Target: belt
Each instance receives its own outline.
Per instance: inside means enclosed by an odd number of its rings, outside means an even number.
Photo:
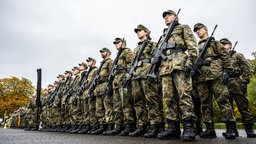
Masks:
[[[167,48],[165,54],[168,55],[175,53],[181,52],[185,51],[181,48]]]
[[[124,69],[120,70],[116,70],[116,75],[119,74],[128,72]]]
[[[231,78],[235,78],[240,76],[242,74],[230,74],[229,77]]]

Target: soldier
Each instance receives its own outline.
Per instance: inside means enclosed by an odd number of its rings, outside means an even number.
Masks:
[[[63,132],[69,129],[72,126],[69,123],[69,118],[68,120],[69,114],[70,105],[67,105],[67,100],[66,102],[67,95],[73,81],[72,72],[68,70],[64,72],[65,80],[65,88],[63,92],[62,91],[61,100],[61,112],[62,122],[61,120],[62,129],[59,130],[59,132]]]
[[[44,128],[45,130],[47,126],[46,123],[47,123],[46,120],[47,116],[46,118],[47,112],[46,110],[47,106],[47,100],[49,96],[49,90],[50,89],[46,88],[44,90],[44,97],[40,97],[42,98],[41,102],[42,101],[41,105],[42,109],[42,111],[40,115],[40,119],[42,123],[41,125],[42,129],[40,130],[44,131]]]
[[[77,119],[79,127],[76,129],[70,132],[72,133],[76,133],[81,130],[86,128],[86,125],[83,123],[85,118],[84,111],[84,100],[83,98],[79,98],[81,97],[78,92],[78,91],[81,86],[83,82],[83,81],[87,79],[87,71],[88,67],[86,63],[83,62],[79,64],[80,76],[80,78],[77,91],[76,92],[76,96],[73,100],[73,105],[77,107],[78,110],[77,115]],[[83,90],[81,93],[82,94]]]
[[[73,73],[74,79],[72,82],[68,91],[66,99],[67,103],[66,103],[69,107],[70,108],[69,111],[69,116],[68,120],[70,125],[71,125],[71,128],[66,130],[65,132],[71,132],[79,127],[78,124],[77,118],[78,116],[78,108],[72,104],[73,99],[76,97],[76,91],[78,88],[79,81],[80,79],[80,74],[79,76],[80,71],[78,67],[76,66],[72,69]]]
[[[94,75],[97,70],[97,67],[95,65],[96,61],[92,60],[92,57],[89,62],[88,60],[88,65],[89,69],[86,73],[85,77],[83,81],[86,80],[86,81],[83,86],[84,86],[84,90],[82,92],[81,99],[83,103],[83,122],[82,122],[84,126],[77,132],[82,134],[85,133],[86,133],[90,130],[91,126],[90,128],[90,118],[88,98],[87,96],[88,94],[88,88],[89,88],[88,84],[90,84],[93,78],[96,75]],[[90,79],[90,83],[89,82]]]
[[[160,99],[157,95],[157,85],[156,81],[151,83],[152,82],[149,82],[147,78],[147,74],[150,68],[151,64],[150,64],[152,56],[151,55],[151,51],[156,47],[156,43],[149,40],[151,40],[150,36],[147,40],[147,36],[149,32],[148,28],[140,24],[134,30],[134,31],[137,35],[137,36],[140,40],[140,41],[137,46],[134,50],[133,53],[134,59],[139,55],[139,51],[142,49],[142,45],[144,41],[147,41],[147,44],[142,52],[142,54],[139,59],[139,61],[132,79],[132,95],[134,102],[134,107],[136,114],[137,129],[134,131],[129,133],[129,136],[140,136],[144,135],[144,137],[148,138],[157,137],[157,133],[158,134],[161,121],[161,112],[159,104],[161,100]],[[148,123],[151,125],[146,134],[146,129]]]
[[[60,92],[62,88],[64,85],[65,76],[61,74],[60,73],[57,77],[58,79],[58,83],[57,92],[54,98],[53,105],[52,110],[53,108],[53,117],[52,121],[56,122],[55,123],[56,127],[53,131],[55,132],[59,131],[62,127],[61,122],[62,120],[61,113],[60,100],[59,101],[60,96],[59,96],[61,92]]]
[[[28,109],[27,114],[26,112],[27,117],[26,118],[28,122],[28,127],[24,129],[25,131],[30,130],[36,131],[37,130],[36,127],[36,113],[35,109],[36,107],[35,96],[31,96],[30,99],[30,101],[27,107]]]
[[[108,98],[107,94],[106,96],[106,91],[108,83],[108,80],[107,80],[110,73],[112,64],[113,64],[113,60],[110,58],[111,52],[110,50],[106,48],[102,48],[102,50],[100,50],[101,55],[103,59],[101,66],[98,70],[100,72],[96,72],[99,73],[99,78],[97,82],[97,85],[95,89],[96,103],[96,113],[98,121],[99,127],[99,128],[94,131],[91,132],[91,134],[102,134],[103,132],[106,128],[106,122],[105,109],[108,108],[112,109],[112,105],[111,100],[107,100]],[[110,103],[110,104],[108,103],[109,101]]]
[[[228,91],[229,89],[229,98],[232,108],[233,106],[233,100],[235,100],[237,106],[242,118],[243,125],[245,126],[245,130],[248,138],[255,138],[256,136],[256,135],[253,130],[253,126],[254,122],[253,117],[248,108],[249,106],[249,102],[247,98],[247,86],[250,82],[250,69],[248,61],[245,58],[242,53],[236,53],[236,51],[232,50],[231,51],[232,45],[232,43],[226,38],[224,38],[219,41],[224,45],[224,46],[229,53],[231,57],[231,62],[234,68],[234,73],[233,71],[231,75],[229,75]]]
[[[88,65],[91,69],[91,70],[88,76],[88,80],[85,92],[84,91],[83,96],[86,100],[87,98],[86,103],[88,100],[88,107],[84,107],[84,111],[89,112],[89,115],[87,115],[86,120],[87,125],[86,129],[82,132],[79,133],[85,133],[87,132],[89,134],[97,129],[98,129],[96,112],[96,97],[94,96],[88,97],[88,96],[91,91],[89,88],[93,81],[97,73],[98,69],[95,65],[96,64],[96,60],[94,58],[88,57],[87,61],[86,59]]]
[[[234,128],[236,123],[236,119],[235,118],[230,104],[228,100],[229,93],[226,85],[225,85],[228,79],[228,72],[232,71],[232,67],[229,56],[226,50],[223,46],[219,41],[212,40],[207,48],[207,51],[203,57],[205,61],[199,70],[202,73],[199,75],[195,75],[193,79],[197,82],[198,91],[201,101],[203,111],[202,112],[203,121],[206,126],[206,130],[199,135],[200,137],[205,138],[216,138],[216,134],[214,128],[212,104],[212,96],[213,94],[219,106],[223,116],[223,120],[226,125],[226,132],[225,139],[235,139],[236,137]],[[199,47],[199,51],[201,51],[208,37],[208,31],[205,25],[201,23],[194,24],[194,31],[200,39],[199,44],[198,42]],[[221,82],[221,76],[223,80]]]
[[[117,67],[115,71],[115,75],[112,86],[113,90],[113,103],[114,117],[114,121],[116,126],[115,129],[106,132],[107,135],[115,135],[119,134],[123,135],[125,134],[120,132],[123,130],[123,122],[125,126],[125,129],[130,131],[132,130],[132,126],[134,122],[133,111],[132,112],[131,100],[130,91],[125,91],[122,84],[125,77],[126,76],[130,66],[132,62],[132,58],[133,56],[132,51],[128,48],[126,48],[126,43],[125,39],[124,41],[120,38],[115,38],[114,42],[113,43],[118,51],[119,50],[121,49],[121,53],[118,58]]]
[[[163,101],[166,106],[166,121],[168,124],[168,128],[164,131],[158,134],[158,139],[180,138],[181,131],[180,130],[180,116],[183,123],[183,129],[184,127],[183,136],[183,141],[191,141],[195,140],[194,125],[194,121],[196,120],[196,116],[194,114],[194,108],[191,95],[192,86],[192,82],[191,78],[186,76],[188,70],[193,64],[197,56],[197,52],[196,48],[197,46],[195,37],[194,37],[190,28],[188,25],[183,25],[178,23],[174,28],[168,39],[168,43],[166,49],[163,54],[167,57],[162,60],[160,66],[159,71],[162,81],[162,87]],[[167,26],[170,26],[174,21],[178,21],[178,18],[175,12],[171,10],[166,10],[162,15],[164,19]],[[166,28],[163,35],[160,38],[159,42],[162,42],[165,35],[166,35]],[[151,64],[155,64],[158,59],[152,58]],[[188,54],[185,53],[187,50]]]

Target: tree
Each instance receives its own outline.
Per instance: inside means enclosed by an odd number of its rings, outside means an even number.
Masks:
[[[0,116],[3,116],[6,111],[7,116],[8,115],[19,108],[21,106],[25,106],[28,104],[29,100],[29,96],[33,95],[35,91],[35,89],[32,85],[32,82],[29,80],[25,78],[18,79],[17,77],[12,77],[10,78],[6,78],[0,79]]]

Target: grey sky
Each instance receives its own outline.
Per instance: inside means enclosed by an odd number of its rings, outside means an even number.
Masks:
[[[133,50],[138,41],[137,37],[133,30],[139,24],[143,24],[151,30],[151,36],[156,42],[165,27],[162,17],[163,10],[171,9],[175,11],[182,8],[179,16],[181,24],[188,24],[192,28],[195,23],[200,22],[206,24],[210,32],[217,23],[218,27],[214,34],[217,40],[225,37],[229,38],[232,42],[239,41],[236,50],[244,54],[246,58],[252,58],[251,53],[255,51],[254,45],[254,39],[256,36],[255,24],[256,25],[255,8],[256,0],[163,0],[65,0],[0,0],[0,78],[15,76],[19,78],[24,77],[30,79],[36,86],[36,68],[42,68],[43,78],[43,88],[56,80],[56,76],[70,69],[90,56],[97,59],[97,66],[101,60],[99,50],[103,47],[108,47],[112,52],[112,58],[116,56],[116,51],[112,43],[115,37],[125,37],[127,41],[127,46]]]

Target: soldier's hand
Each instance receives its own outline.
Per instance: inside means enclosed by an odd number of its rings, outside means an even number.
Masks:
[[[229,75],[227,71],[224,71],[222,77],[223,82],[222,80],[223,84],[227,85],[229,81]]]
[[[77,100],[79,99],[75,98],[72,100],[72,102],[73,106],[77,106]]]
[[[192,66],[190,64],[186,63],[185,66],[185,77],[188,79],[190,75],[192,68]]]
[[[242,83],[241,85],[241,89],[244,95],[245,94],[247,93],[247,84],[246,83]]]

